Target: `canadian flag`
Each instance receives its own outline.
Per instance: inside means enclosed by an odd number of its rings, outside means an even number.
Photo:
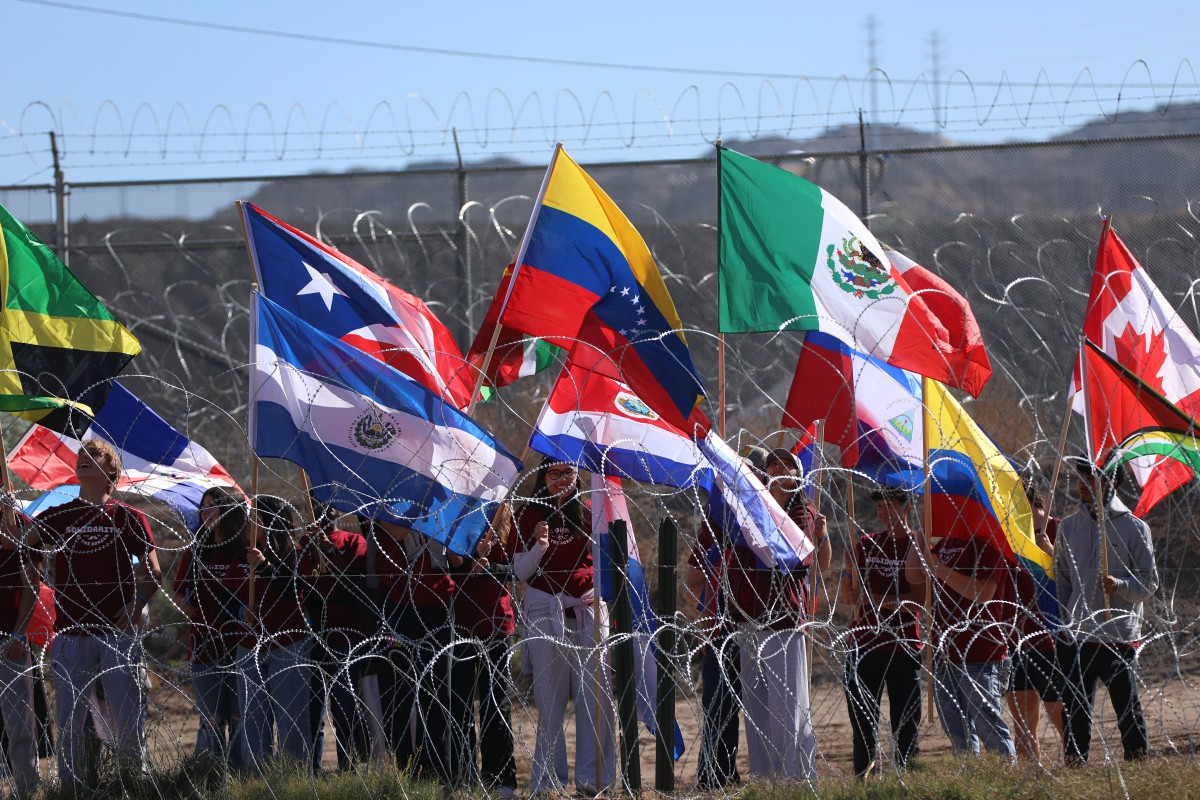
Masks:
[[[1193,418],[1200,412],[1200,342],[1106,220],[1101,235],[1083,330],[1084,336]],[[1143,491],[1134,514],[1143,516],[1172,491],[1196,477],[1193,471],[1174,459],[1161,456],[1145,456],[1129,462],[1133,473]],[[1087,398],[1091,409],[1085,407],[1084,394],[1080,389],[1081,365],[1077,359],[1072,380],[1073,410],[1089,419],[1090,455],[1097,462],[1119,443],[1122,432],[1114,430],[1105,410],[1105,397]]]

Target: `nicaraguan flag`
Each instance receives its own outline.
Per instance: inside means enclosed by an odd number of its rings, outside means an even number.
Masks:
[[[790,570],[807,562],[815,549],[811,540],[787,514],[753,472],[731,448],[712,431],[699,444],[715,476],[715,483],[710,490],[710,511],[716,518],[733,522],[740,542],[751,548],[764,565]]]
[[[463,555],[472,554],[488,523],[491,506],[506,496],[522,465],[480,425],[427,388],[397,370],[301,321],[262,295],[255,296],[255,352],[251,375],[250,438],[258,456],[288,459],[307,471],[319,499],[345,511],[367,514],[414,530]]]
[[[107,400],[82,438],[108,441],[122,458],[123,470],[116,487],[120,491],[151,497],[171,505],[182,515],[189,528],[193,530],[199,525],[198,506],[204,492],[215,485],[236,486],[235,481],[208,451],[171,426],[124,386],[114,381]],[[8,464],[12,471],[36,489],[49,490],[76,483],[75,464],[82,441],[34,424],[9,455]]]

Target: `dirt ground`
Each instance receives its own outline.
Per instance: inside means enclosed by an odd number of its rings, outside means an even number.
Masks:
[[[1192,753],[1192,742],[1200,728],[1200,675],[1178,674],[1145,679],[1140,690],[1154,753]],[[153,763],[166,767],[192,752],[195,746],[197,723],[185,674],[175,671],[155,675],[149,711],[148,744]],[[833,777],[849,778],[852,742],[844,695],[830,663],[815,665],[811,694],[821,773]],[[677,788],[684,789],[694,784],[700,727],[699,696],[681,686],[677,703],[678,722],[688,749],[675,766]],[[519,783],[527,786],[534,743],[536,712],[531,702],[518,698],[514,703],[513,725],[516,734]],[[1101,752],[1111,759],[1120,757],[1121,750],[1116,718],[1102,686],[1096,699],[1099,716],[1093,739],[1093,763],[1100,763]],[[936,721],[930,718],[927,702],[921,729],[921,752],[933,756],[949,753],[949,743]],[[638,729],[643,785],[654,785],[654,741],[642,727]],[[1039,730],[1046,763],[1061,763],[1060,739],[1043,713]],[[328,737],[323,761],[328,768],[336,765],[332,742]],[[569,721],[566,732],[568,753],[573,752],[575,736],[573,721]],[[747,770],[744,732],[738,760],[744,776]],[[890,744],[884,724],[881,736],[884,764],[889,763],[886,751]],[[885,698],[883,718],[887,718]]]

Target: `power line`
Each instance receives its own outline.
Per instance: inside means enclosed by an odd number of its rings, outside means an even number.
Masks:
[[[606,62],[428,47],[235,25],[96,7],[52,0],[15,0],[25,4],[147,22],[299,41],[401,52],[534,64],[687,75],[705,75],[726,78],[769,78],[829,83],[845,82],[846,76],[819,76],[785,73]],[[1057,83],[1046,81],[1023,82],[1003,80],[990,82],[972,82],[975,87],[1051,88],[1072,88],[1076,83]],[[1155,89],[1154,84],[1110,83],[1090,83],[1095,88],[1118,89]]]
[[[275,30],[93,7],[51,0],[16,0],[27,4],[156,23],[309,42],[432,55],[560,66],[568,66],[632,71],[727,77],[795,79],[835,82],[843,79],[839,77],[813,77],[784,73],[756,72],[722,69],[679,67],[605,62],[439,48]]]

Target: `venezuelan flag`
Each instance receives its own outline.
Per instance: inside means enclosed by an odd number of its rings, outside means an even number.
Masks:
[[[1032,513],[1020,477],[1007,456],[998,448],[941,383],[925,378],[924,382],[925,434],[928,438],[928,461],[931,475],[932,535],[954,538],[987,537],[1013,564],[1019,559],[1040,586],[1044,586],[1052,571],[1051,558],[1037,546],[1033,530]]]
[[[570,349],[589,314],[612,334],[609,353],[623,379],[642,400],[664,417],[682,427],[705,393],[689,351],[676,309],[653,258],[639,233],[594,180],[559,147],[550,168],[541,203],[535,209],[523,254],[509,284],[507,299],[499,316],[500,324]]]

